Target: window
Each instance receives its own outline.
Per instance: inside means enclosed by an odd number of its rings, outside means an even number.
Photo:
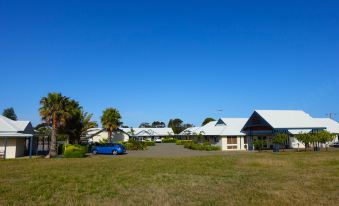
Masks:
[[[237,144],[237,137],[227,137],[227,144]]]
[[[237,146],[227,146],[227,149],[237,149]]]

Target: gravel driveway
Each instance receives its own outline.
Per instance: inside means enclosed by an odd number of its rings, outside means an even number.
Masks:
[[[223,154],[223,152],[219,151],[199,151],[187,149],[180,145],[176,145],[175,143],[158,143],[160,144],[156,144],[156,146],[149,146],[147,150],[141,151],[128,151],[128,154],[125,156],[136,157],[183,157],[188,156],[186,157],[193,156],[201,156],[212,155]]]

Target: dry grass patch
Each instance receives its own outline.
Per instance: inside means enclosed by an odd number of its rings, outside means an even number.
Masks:
[[[0,161],[0,205],[124,205],[278,205],[336,205],[339,200],[339,150],[329,152],[289,152],[276,154],[270,153],[226,153],[216,156],[174,158],[131,158],[127,157],[117,158],[100,157],[81,159],[56,159],[12,160]]]

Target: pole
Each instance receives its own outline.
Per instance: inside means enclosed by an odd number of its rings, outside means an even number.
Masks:
[[[4,141],[5,145],[4,154],[4,159],[6,159],[7,147],[7,137],[5,137],[5,143]]]
[[[32,156],[32,144],[33,136],[30,137],[29,148],[29,157],[31,160]]]

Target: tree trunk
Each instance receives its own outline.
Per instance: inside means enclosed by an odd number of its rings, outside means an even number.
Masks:
[[[108,138],[110,144],[112,141],[112,131],[109,130],[108,133]]]
[[[57,119],[55,114],[53,115],[52,132],[50,146],[49,155],[48,153],[48,158],[56,157],[57,155],[57,147],[56,149],[57,143],[56,137],[57,135]]]
[[[42,149],[44,153],[45,150],[45,136],[43,136],[42,139]]]

